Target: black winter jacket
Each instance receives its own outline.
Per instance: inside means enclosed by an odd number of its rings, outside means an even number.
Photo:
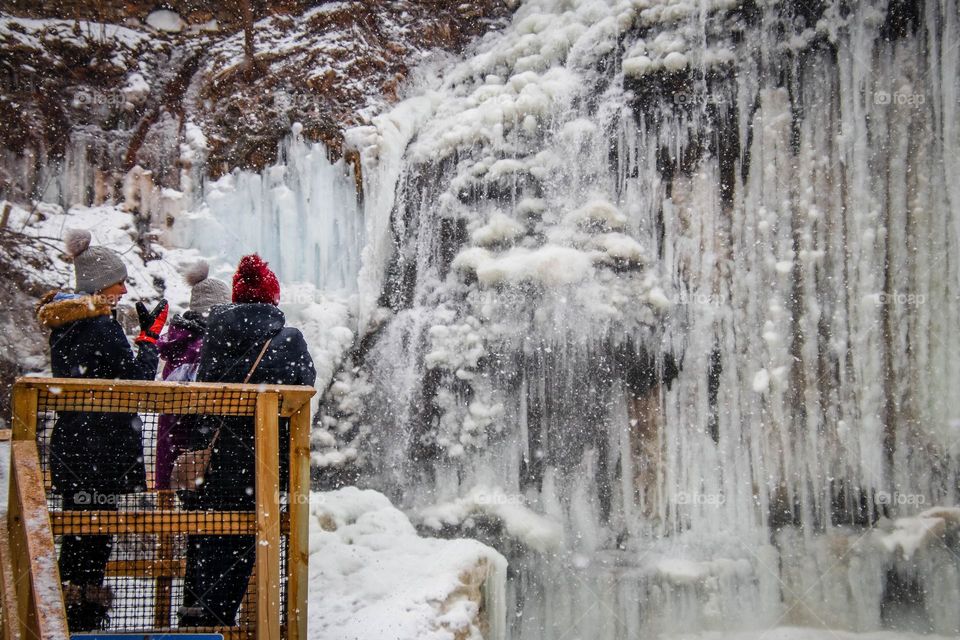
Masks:
[[[82,491],[106,494],[127,493],[142,490],[146,487],[141,420],[136,414],[61,412],[56,421],[51,438],[49,459],[53,491],[64,496]],[[158,354],[155,345],[141,342],[136,355],[109,305],[92,296],[58,293],[44,298],[38,311],[39,322],[51,328],[50,341],[52,372],[55,377],[139,380],[154,380],[158,364]]]
[[[207,321],[207,331],[201,353],[197,381],[242,383],[267,338],[272,338],[270,346],[251,378],[250,383],[313,386],[317,374],[300,330],[284,326],[285,316],[275,305],[249,303],[214,307]],[[252,510],[255,502],[254,481],[254,422],[252,417],[234,417],[204,416],[200,421],[198,448],[208,443],[218,428],[220,433],[211,456],[210,467],[192,503],[196,508],[210,510]],[[286,486],[288,476],[289,418],[279,421],[281,487]]]

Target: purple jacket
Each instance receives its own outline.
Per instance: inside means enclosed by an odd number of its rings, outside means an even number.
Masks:
[[[193,380],[198,366],[205,328],[201,318],[189,311],[184,316],[179,315],[174,317],[167,332],[160,337],[157,343],[159,353],[164,362],[162,373],[162,380],[168,380],[174,372],[183,367],[175,378],[179,380]],[[158,424],[155,475],[155,487],[160,490],[169,489],[171,473],[175,458],[189,447],[191,436],[189,432],[189,421],[185,421],[179,416],[166,414],[159,417]]]

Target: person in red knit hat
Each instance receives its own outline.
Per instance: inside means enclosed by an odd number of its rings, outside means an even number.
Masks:
[[[249,375],[249,384],[314,385],[316,372],[303,335],[299,330],[286,326],[283,312],[279,309],[280,287],[276,276],[257,254],[242,257],[233,280],[232,305],[213,307],[209,316],[197,376],[199,382],[242,382]],[[255,558],[255,536],[190,535],[188,543],[183,605],[179,611],[179,626],[233,627],[251,574]],[[254,422],[252,417],[204,416],[197,430],[199,436],[192,449],[206,448],[218,433],[203,481],[185,503],[191,509],[214,511],[254,511],[255,500]],[[279,420],[281,486],[288,484],[289,418]]]
[[[265,262],[255,253],[242,258],[233,279],[233,285],[232,298],[234,303],[262,303],[275,305],[279,304],[280,296],[280,288],[278,279]]]

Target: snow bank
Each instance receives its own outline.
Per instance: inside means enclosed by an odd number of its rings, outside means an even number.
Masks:
[[[147,25],[156,30],[174,33],[178,33],[182,31],[185,25],[184,20],[175,12],[170,10],[162,9],[151,12],[145,20]]]
[[[508,534],[536,551],[545,552],[561,548],[563,543],[563,530],[561,525],[555,521],[536,513],[526,506],[523,497],[518,495],[508,495],[499,487],[476,486],[466,495],[451,502],[431,506],[420,510],[419,516],[425,526],[438,530],[446,526],[458,526],[472,516],[485,515],[500,520]]]
[[[390,639],[395,640],[451,640],[462,638],[498,640],[504,636],[506,559],[494,550],[473,540],[443,540],[418,537],[411,522],[380,493],[349,487],[337,491],[311,494],[309,609],[309,633],[316,640]]]

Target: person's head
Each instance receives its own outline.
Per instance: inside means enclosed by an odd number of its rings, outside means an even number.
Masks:
[[[213,306],[231,303],[231,293],[229,285],[221,280],[209,277],[209,265],[206,261],[202,260],[188,267],[184,273],[184,278],[187,284],[191,287],[190,310],[196,313],[207,315]]]
[[[243,257],[233,278],[232,302],[237,303],[264,303],[278,305],[280,298],[280,288],[278,279],[265,262],[256,254],[251,254]]]
[[[78,293],[99,295],[115,306],[126,291],[125,282],[127,275],[127,269],[119,255],[110,249],[102,246],[90,246],[91,236],[90,231],[79,229],[70,229],[65,233],[64,240],[67,253],[73,258],[76,282],[74,290]]]

